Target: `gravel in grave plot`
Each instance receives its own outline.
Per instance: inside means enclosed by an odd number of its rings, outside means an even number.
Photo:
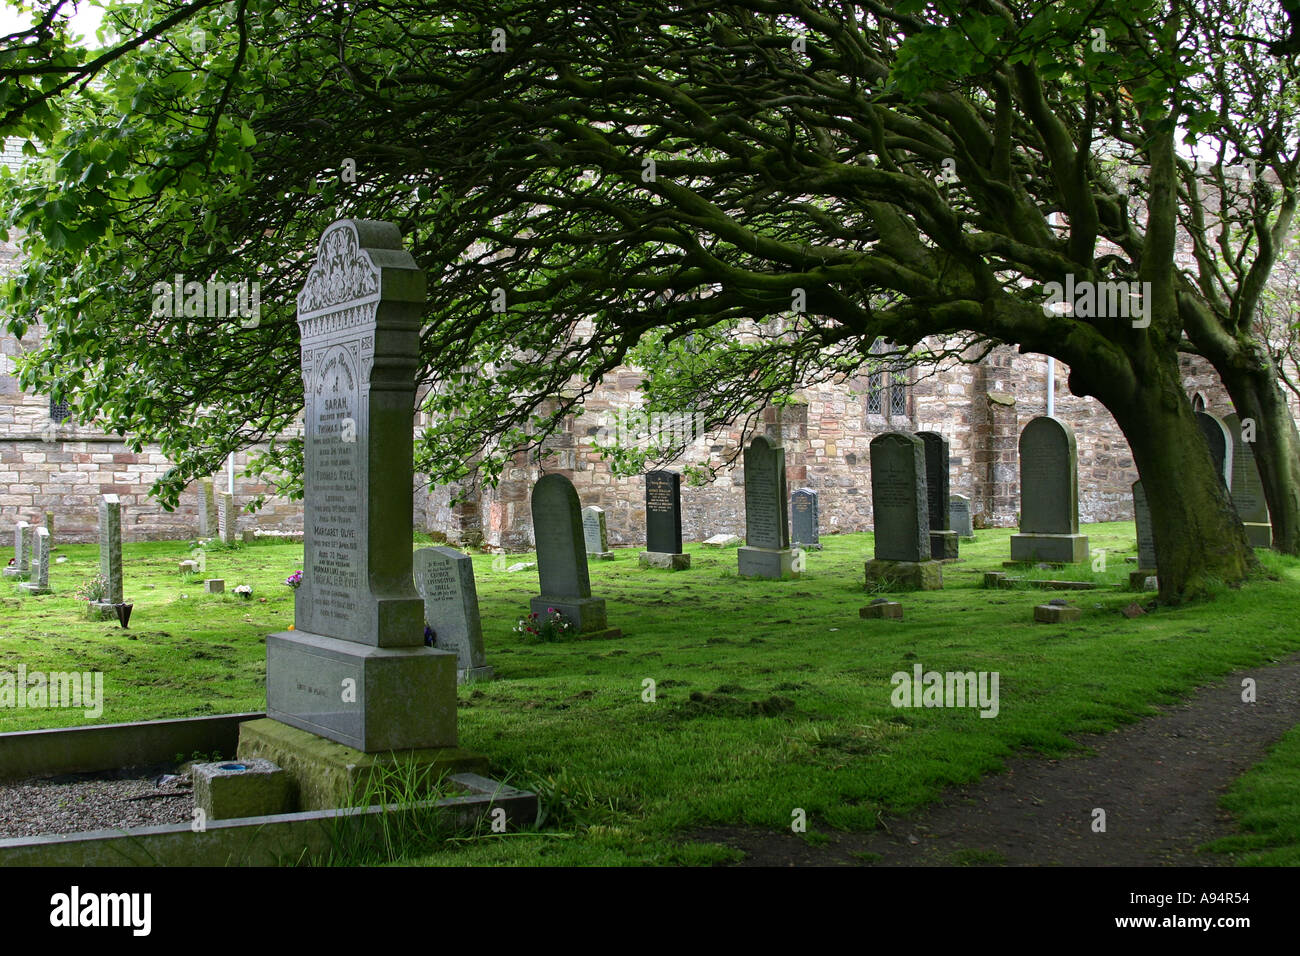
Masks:
[[[0,784],[0,839],[183,823],[191,822],[194,803],[189,776],[171,773],[169,767],[150,767],[99,773],[66,774]]]

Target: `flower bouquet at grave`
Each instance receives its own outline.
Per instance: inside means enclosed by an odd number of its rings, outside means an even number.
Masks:
[[[294,589],[296,589],[302,584],[303,572],[300,570],[293,573],[285,579],[284,584]]]
[[[514,631],[529,639],[545,642],[559,641],[573,632],[574,625],[554,608],[549,608],[544,619],[534,611],[518,621]]]
[[[108,591],[108,580],[101,574],[96,574],[77,587],[74,593],[78,598],[92,603],[104,601]]]

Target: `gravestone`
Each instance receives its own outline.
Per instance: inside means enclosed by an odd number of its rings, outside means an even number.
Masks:
[[[1142,484],[1139,479],[1132,484],[1138,554],[1138,573],[1143,575],[1143,579],[1157,570],[1156,555],[1152,522],[1147,499]]]
[[[459,683],[491,679],[494,671],[486,663],[472,559],[467,555],[445,545],[418,549],[414,554],[414,579],[417,590],[423,598],[425,624],[433,633],[434,647],[457,655],[457,679]]]
[[[1255,458],[1253,442],[1243,440],[1242,423],[1236,414],[1230,414],[1223,417],[1223,421],[1232,442],[1232,466],[1230,476],[1230,495],[1241,519],[1250,545],[1256,548],[1268,548],[1272,546],[1272,531],[1270,517],[1261,478]]]
[[[223,492],[218,495],[218,531],[220,541],[226,545],[234,545],[237,540],[237,514],[234,501],[234,495],[228,492]]]
[[[239,756],[266,757],[282,765],[315,765],[314,734],[366,753],[456,746],[456,656],[424,645],[424,605],[414,586],[412,549],[414,401],[425,277],[403,245],[397,226],[384,222],[344,219],[327,226],[297,302],[304,398],[304,565],[301,585],[294,590],[295,629],[267,635],[267,719],[241,724]],[[283,723],[308,734],[277,729]],[[232,513],[225,520],[233,534]]]
[[[950,527],[958,536],[969,540],[974,538],[974,532],[969,498],[955,494],[949,496],[949,505]]]
[[[541,477],[533,488],[531,506],[541,594],[530,601],[530,610],[543,620],[554,610],[570,621],[576,635],[587,637],[618,637],[622,632],[607,627],[605,600],[592,597],[584,539],[580,503],[572,482],[563,475],[552,473]]]
[[[49,530],[43,526],[37,526],[34,533],[35,544],[32,560],[30,580],[19,584],[20,588],[30,594],[42,595],[51,593],[49,582],[50,548],[51,544]]]
[[[743,460],[746,519],[746,542],[738,551],[738,572],[740,576],[776,579],[794,578],[798,576],[790,546],[788,519],[788,498],[785,469],[784,450],[762,436],[756,436],[744,452]]]
[[[53,511],[46,511],[44,517],[45,526],[50,536],[51,545],[54,539],[55,518]]]
[[[5,577],[26,577],[30,572],[32,538],[30,525],[25,521],[20,520],[15,524],[14,541],[14,553],[13,564],[6,567],[3,572]]]
[[[868,587],[884,587],[897,590],[934,590],[942,587],[941,563],[932,559],[926,478],[926,460],[923,440],[913,435],[894,432],[877,436],[870,442],[870,460],[873,518],[874,558],[866,563],[866,582]]]
[[[1019,440],[1021,515],[1019,533],[1011,535],[1011,559],[1018,562],[1079,563],[1088,559],[1088,538],[1078,533],[1077,450],[1074,434],[1069,426],[1053,417],[1040,416],[1031,420],[1022,431]]]
[[[819,538],[819,509],[817,493],[809,488],[797,489],[791,496],[790,511],[792,529],[791,538],[793,546],[809,550],[821,550]]]
[[[121,527],[121,503],[117,494],[106,494],[101,496],[99,507],[99,573],[105,582],[105,591],[102,600],[89,602],[86,615],[92,619],[111,619],[118,616],[118,609],[124,604]]]
[[[212,478],[199,478],[198,483],[198,489],[199,499],[197,512],[199,537],[206,538],[214,536],[218,533],[219,522],[216,503],[214,483]]]
[[[683,571],[690,568],[690,555],[683,552],[680,488],[681,475],[663,469],[646,473],[646,511],[647,549],[639,555],[639,566]]]
[[[930,535],[930,552],[933,560],[956,560],[959,553],[958,535],[952,530],[949,512],[949,491],[950,453],[948,440],[938,432],[923,431],[915,434],[923,442],[925,454],[927,501]]]
[[[606,518],[604,510],[596,506],[590,506],[582,509],[582,517],[584,540],[588,558],[595,558],[599,560],[613,560],[615,556],[609,549],[607,537]]]
[[[1194,414],[1207,443],[1214,466],[1225,486],[1230,487],[1233,468],[1233,460],[1234,442],[1224,421],[1212,414],[1201,411]]]

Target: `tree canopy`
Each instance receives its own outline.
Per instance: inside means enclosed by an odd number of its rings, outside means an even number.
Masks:
[[[9,221],[27,230],[28,263],[9,291],[12,305],[49,332],[24,369],[24,384],[55,390],[109,428],[158,444],[178,465],[159,491],[173,495],[235,447],[270,440],[266,465],[294,475],[300,448],[274,440],[302,407],[292,304],[322,228],[337,217],[395,220],[430,275],[431,298],[420,358],[434,423],[417,449],[417,468],[443,481],[462,477],[471,462],[490,476],[515,446],[557,424],[604,374],[630,361],[645,371],[647,402],[671,412],[689,399],[713,426],[810,378],[846,373],[868,361],[878,339],[905,349],[1008,343],[1067,362],[1073,392],[1099,398],[1123,428],[1145,479],[1179,483],[1181,500],[1152,502],[1165,594],[1194,591],[1209,577],[1240,578],[1251,558],[1183,395],[1176,360],[1181,349],[1245,371],[1236,392],[1261,400],[1260,463],[1299,474],[1294,422],[1277,412],[1278,374],[1251,321],[1293,219],[1297,165],[1295,58],[1280,7],[1262,2],[1058,2],[666,3],[417,2],[225,6],[195,16],[215,39],[201,55],[168,37],[111,63],[48,146],[53,169],[10,191]],[[260,281],[260,319],[150,315],[151,288],[175,275]],[[1132,288],[1143,315],[1082,309],[1044,309],[1054,287]],[[1180,226],[1194,238],[1195,269],[1180,271],[1175,256]]]

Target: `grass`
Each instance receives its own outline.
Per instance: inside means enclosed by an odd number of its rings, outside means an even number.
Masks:
[[[1289,731],[1274,747],[1267,758],[1236,781],[1220,803],[1235,816],[1245,833],[1212,842],[1203,849],[1213,852],[1240,854],[1237,864],[1253,866],[1300,866],[1300,726]]]
[[[693,568],[685,572],[641,570],[633,547],[590,567],[594,594],[608,601],[610,626],[623,629],[622,639],[529,644],[511,630],[537,591],[537,571],[493,571],[491,555],[474,555],[487,655],[498,680],[459,688],[461,744],[491,757],[493,774],[541,793],[547,811],[541,830],[445,841],[438,850],[404,850],[403,862],[442,864],[700,864],[736,858],[733,850],[689,840],[696,826],[748,824],[788,832],[794,809],[806,811],[812,841],[832,829],[871,829],[880,815],[921,808],[949,785],[969,783],[1023,751],[1059,756],[1076,749],[1067,735],[1103,731],[1137,720],[1217,676],[1300,650],[1293,612],[1300,589],[1300,561],[1261,551],[1262,573],[1244,589],[1223,589],[1214,600],[1127,620],[1120,610],[1153,597],[1110,588],[1125,583],[1136,548],[1132,523],[1087,525],[1092,547],[1107,550],[1104,573],[1085,565],[1032,575],[1098,581],[1096,591],[984,590],[982,572],[1003,569],[1011,530],[988,529],[962,545],[963,562],[944,567],[944,591],[886,596],[903,601],[905,621],[860,621],[856,610],[872,598],[862,587],[862,561],[872,553],[870,534],[827,536],[798,581],[752,581],[735,575],[736,553],[689,546]],[[126,599],[136,602],[130,629],[82,619],[71,590],[98,569],[95,545],[58,545],[68,562],[51,566],[52,596],[22,598],[9,583],[1,586],[0,671],[22,662],[30,670],[103,670],[107,700],[99,723],[260,710],[264,705],[264,635],[292,623],[292,591],[280,582],[301,565],[301,545],[264,544],[208,549],[206,575],[253,586],[253,600],[203,595],[201,584],[176,573],[194,542],[125,544]],[[1000,714],[983,720],[975,709],[894,709],[890,677],[918,662],[927,670],[1000,672]],[[0,710],[0,730],[95,723],[77,711]],[[1069,626],[1032,624],[1031,606],[1059,595],[1084,609],[1083,622]]]

